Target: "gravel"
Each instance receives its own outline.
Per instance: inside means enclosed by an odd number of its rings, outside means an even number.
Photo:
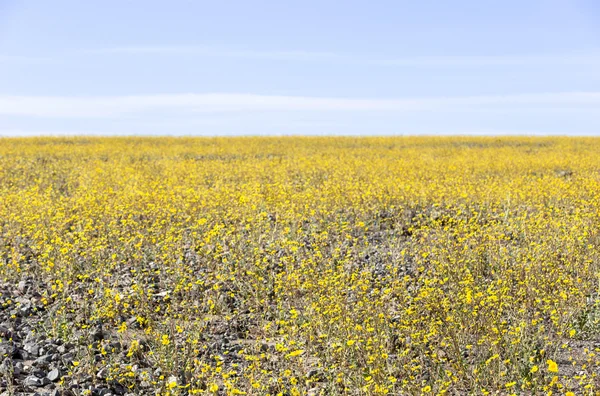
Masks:
[[[38,285],[31,276],[15,284],[7,283],[0,283],[0,396],[18,395],[27,396],[72,396],[86,394],[97,396],[132,396],[123,385],[109,378],[109,370],[106,366],[96,370],[93,375],[84,368],[73,363],[89,358],[90,354],[95,361],[100,361],[104,358],[100,351],[101,346],[114,355],[114,360],[125,363],[129,360],[126,355],[129,348],[114,334],[104,330],[101,323],[89,323],[89,331],[76,332],[60,339],[45,337],[45,331],[52,314],[42,302],[40,294],[35,290],[42,290],[45,285]],[[135,396],[155,395],[158,389],[146,378],[135,376]],[[153,373],[157,368],[136,361],[138,371]],[[8,300],[14,303],[7,304]]]

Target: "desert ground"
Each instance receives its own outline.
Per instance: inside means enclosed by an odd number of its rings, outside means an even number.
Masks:
[[[600,390],[600,249],[600,138],[463,137],[93,138],[0,138],[0,395],[343,395],[594,394]]]

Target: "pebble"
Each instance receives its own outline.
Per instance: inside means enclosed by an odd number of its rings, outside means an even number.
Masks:
[[[43,380],[42,379],[37,377],[38,376],[29,376],[24,379],[24,385],[28,387],[41,387],[45,385]]]
[[[55,368],[48,372],[47,377],[49,381],[56,382],[60,377],[60,371],[56,368]]]

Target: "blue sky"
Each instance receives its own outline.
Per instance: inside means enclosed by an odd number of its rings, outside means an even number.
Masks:
[[[600,3],[594,0],[416,1],[190,1],[131,1],[0,0],[0,135],[82,134],[167,135],[314,135],[463,134],[600,135]]]

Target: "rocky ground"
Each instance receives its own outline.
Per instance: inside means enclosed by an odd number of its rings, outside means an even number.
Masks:
[[[85,331],[77,332],[65,339],[52,339],[44,336],[44,326],[51,311],[43,303],[39,288],[31,277],[16,284],[0,284],[0,355],[2,361],[0,365],[0,396],[17,395],[75,395],[92,395],[96,396],[154,394],[151,382],[153,376],[160,376],[160,372],[140,365],[143,359],[138,359],[131,369],[132,374],[131,383],[137,392],[131,393],[121,384],[110,379],[109,368],[100,368],[95,374],[78,370],[79,360],[91,355],[97,362],[104,361],[107,350],[111,352],[117,360],[126,363],[129,359],[125,345],[115,337],[105,332],[99,323]]]

